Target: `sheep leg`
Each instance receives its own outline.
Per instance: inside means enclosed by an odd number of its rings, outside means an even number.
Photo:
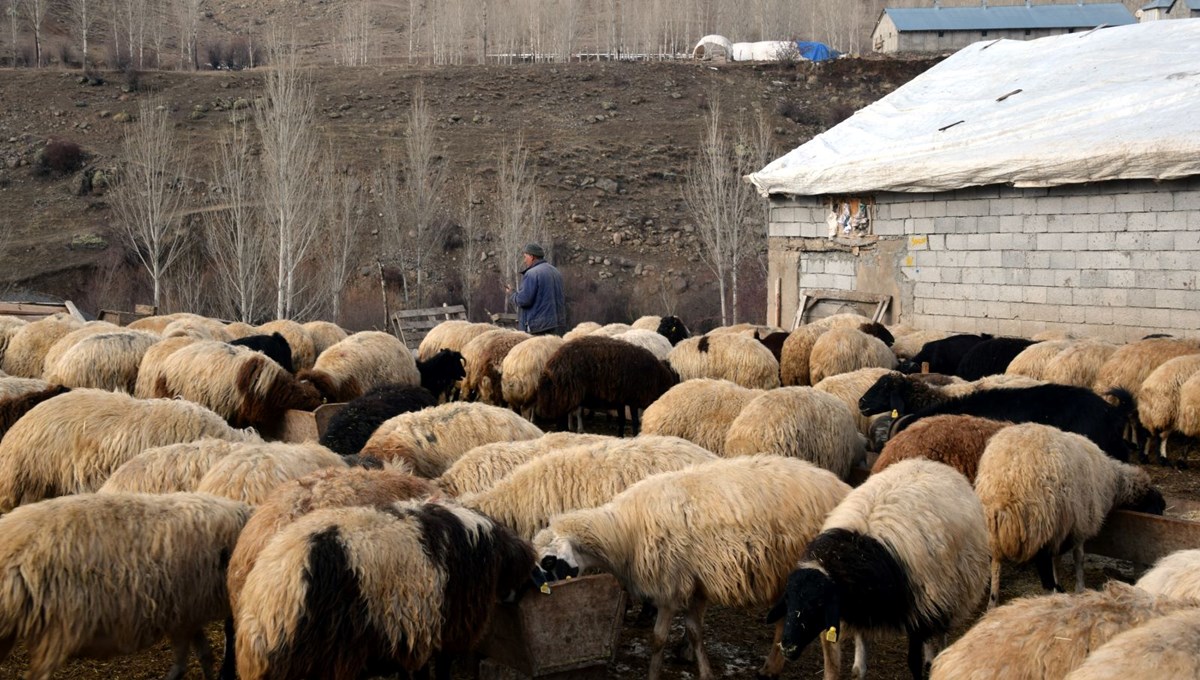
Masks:
[[[192,644],[192,638],[177,638],[171,640],[173,655],[173,663],[163,680],[181,680],[186,672]],[[211,671],[206,668],[206,674]]]
[[[203,631],[198,631],[193,637],[191,646],[195,649],[200,667],[205,680],[214,680],[213,668],[215,660],[211,646],[206,636]]]
[[[664,650],[669,636],[671,621],[675,612],[675,608],[667,604],[663,603],[659,604],[658,615],[652,631],[651,642],[651,654],[648,680],[659,680],[661,676],[664,658]]]
[[[1151,453],[1153,446],[1153,436],[1147,438],[1144,446],[1140,450],[1140,462],[1147,465],[1151,459]]]
[[[780,677],[785,660],[782,653],[781,645],[783,634],[784,624],[784,620],[782,619],[775,624],[775,629],[772,644],[763,666],[759,671],[757,675],[757,680],[767,680]]]
[[[1044,589],[1056,592],[1065,592],[1061,587],[1058,582],[1055,566],[1055,560],[1054,551],[1048,546],[1044,546],[1036,554],[1033,561]]]
[[[640,432],[639,408],[635,406],[630,406],[632,424],[631,425],[631,436],[637,436]]]
[[[452,655],[448,653],[439,651],[435,654],[431,664],[435,667],[434,680],[451,680],[452,663],[453,659]]]
[[[617,409],[618,413],[618,437],[624,437],[624,432],[626,420],[626,411],[624,406],[621,406]]]
[[[1074,562],[1075,578],[1076,582],[1075,587],[1075,592],[1080,593],[1085,590],[1084,571],[1084,563],[1085,561],[1083,541],[1079,540],[1074,545],[1072,551]]]
[[[233,617],[230,617],[225,620],[224,627],[225,641],[224,654],[220,671],[220,680],[236,680],[236,653],[235,642],[236,640]]]
[[[993,557],[991,563],[991,583],[988,610],[994,607],[999,603],[1000,580],[1001,564],[999,558]]]
[[[867,641],[861,633],[856,633],[854,638],[855,644],[855,651],[852,672],[858,680],[864,680],[867,672]]]
[[[839,680],[841,663],[841,651],[838,643],[826,640],[824,636],[820,636],[821,643],[824,661],[824,667],[823,680]]]
[[[692,599],[684,618],[685,630],[688,638],[691,642],[697,664],[699,680],[712,680],[713,674],[709,660],[703,644],[703,623],[707,602],[703,594],[695,594]]]
[[[924,649],[926,640],[921,634],[914,632],[909,632],[908,643],[907,664],[913,680],[922,680],[925,676],[925,666]]]

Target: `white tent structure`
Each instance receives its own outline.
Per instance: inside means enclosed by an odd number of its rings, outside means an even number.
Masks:
[[[795,43],[791,41],[769,41],[733,43],[724,36],[714,34],[703,37],[693,49],[693,58],[706,60],[722,55],[730,61],[779,61],[783,55],[790,55],[794,58],[799,58]]]
[[[1162,180],[1200,175],[1200,20],[1178,20],[1129,25],[1027,41],[1011,40],[987,41],[972,44],[850,118],[747,177],[763,195],[811,196],[865,192],[937,192],[993,184],[1035,187],[1142,178]]]
[[[723,36],[713,34],[705,36],[699,40],[693,50],[693,58],[700,59],[711,59],[718,56],[724,56],[732,61],[733,49],[732,42]]]

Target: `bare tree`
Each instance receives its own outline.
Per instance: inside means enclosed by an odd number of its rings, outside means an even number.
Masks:
[[[341,39],[340,51],[341,55],[341,64],[349,66],[360,66],[368,64],[369,48],[370,14],[368,5],[365,0],[355,0],[344,6],[339,28]]]
[[[497,175],[497,220],[501,254],[502,272],[504,283],[516,285],[522,258],[521,252],[524,245],[538,236],[542,229],[538,197],[533,175],[528,165],[528,150],[524,147],[522,138],[518,137],[514,146],[502,149]]]
[[[166,277],[164,297],[166,301],[164,311],[204,314],[211,313],[206,304],[211,298],[206,293],[206,257],[202,243],[197,240],[185,238],[182,242],[178,259]]]
[[[414,236],[409,251],[411,263],[416,274],[416,296],[419,307],[425,304],[425,269],[427,256],[443,250],[446,236],[450,225],[442,216],[442,197],[446,183],[445,166],[437,149],[434,124],[424,93],[423,86],[419,84],[414,91],[406,128],[404,189],[410,233]]]
[[[49,7],[49,0],[24,0],[26,19],[34,38],[35,66],[40,67],[44,65],[43,54],[42,26]]]
[[[164,276],[181,253],[182,238],[177,229],[179,209],[182,203],[182,196],[178,189],[179,178],[185,176],[185,159],[177,157],[176,151],[178,147],[166,109],[153,100],[142,101],[136,122],[128,128],[122,146],[124,160],[110,203],[125,235],[151,279],[153,287],[153,304],[161,305]]]
[[[718,96],[714,92],[709,99],[709,111],[697,158],[691,163],[684,190],[685,200],[697,224],[700,241],[700,253],[718,278],[722,324],[736,323],[738,315],[738,266],[746,255],[747,233],[745,222],[754,206],[754,196],[742,179],[743,170],[750,164],[740,159],[751,154],[738,154],[729,140],[721,116]]]
[[[480,219],[476,205],[476,187],[472,184],[468,187],[466,201],[462,209],[461,222],[462,247],[460,252],[459,273],[462,290],[463,303],[470,318],[472,294],[480,279],[480,245],[482,234]]]
[[[214,188],[210,196],[210,211],[206,213],[205,239],[211,268],[215,271],[217,288],[232,317],[251,324],[263,309],[265,281],[262,273],[267,261],[267,241],[257,206],[259,175],[255,160],[251,153],[250,137],[245,125],[235,120],[231,128],[222,138],[213,168]]]
[[[67,0],[63,8],[67,22],[75,36],[80,42],[82,67],[86,70],[89,64],[90,44],[90,38],[94,30],[98,12],[97,0]]]
[[[178,39],[180,51],[180,68],[196,70],[199,66],[199,58],[197,53],[201,0],[175,0],[178,24]]]
[[[20,0],[9,0],[5,12],[9,18],[11,33],[11,66],[15,68],[18,62],[18,30],[22,11]]]
[[[294,39],[283,39],[277,33],[269,40],[268,55],[273,68],[265,73],[263,101],[254,111],[255,122],[261,138],[263,217],[274,237],[276,250],[276,318],[292,318],[298,311],[299,295],[304,288],[301,265],[317,238],[319,230],[319,212],[316,208],[313,187],[317,183],[320,146],[315,124],[315,97],[311,82],[300,66]]]
[[[328,297],[327,307],[333,321],[338,322],[341,312],[341,296],[352,274],[360,252],[365,199],[365,192],[360,181],[352,176],[330,172],[324,180],[324,192],[327,198],[325,206],[323,242],[325,246],[316,250],[320,273],[324,275],[324,290]],[[325,167],[332,167],[331,163]]]

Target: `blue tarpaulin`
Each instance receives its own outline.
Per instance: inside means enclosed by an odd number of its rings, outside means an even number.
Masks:
[[[796,46],[801,56],[806,59],[812,61],[817,62],[834,59],[840,56],[840,53],[819,42],[801,41],[796,41]]]

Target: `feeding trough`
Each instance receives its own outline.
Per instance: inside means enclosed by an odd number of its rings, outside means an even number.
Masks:
[[[291,409],[286,411],[278,425],[274,428],[265,429],[262,433],[266,439],[294,443],[301,443],[307,441],[318,441],[324,432],[333,416],[344,407],[344,403],[321,404],[315,411],[306,411]]]
[[[517,603],[498,606],[480,651],[488,658],[481,664],[480,677],[484,680],[500,680],[604,677],[605,668],[614,656],[625,607],[625,593],[612,575],[602,574],[581,577],[551,584],[548,593],[529,591]]]

